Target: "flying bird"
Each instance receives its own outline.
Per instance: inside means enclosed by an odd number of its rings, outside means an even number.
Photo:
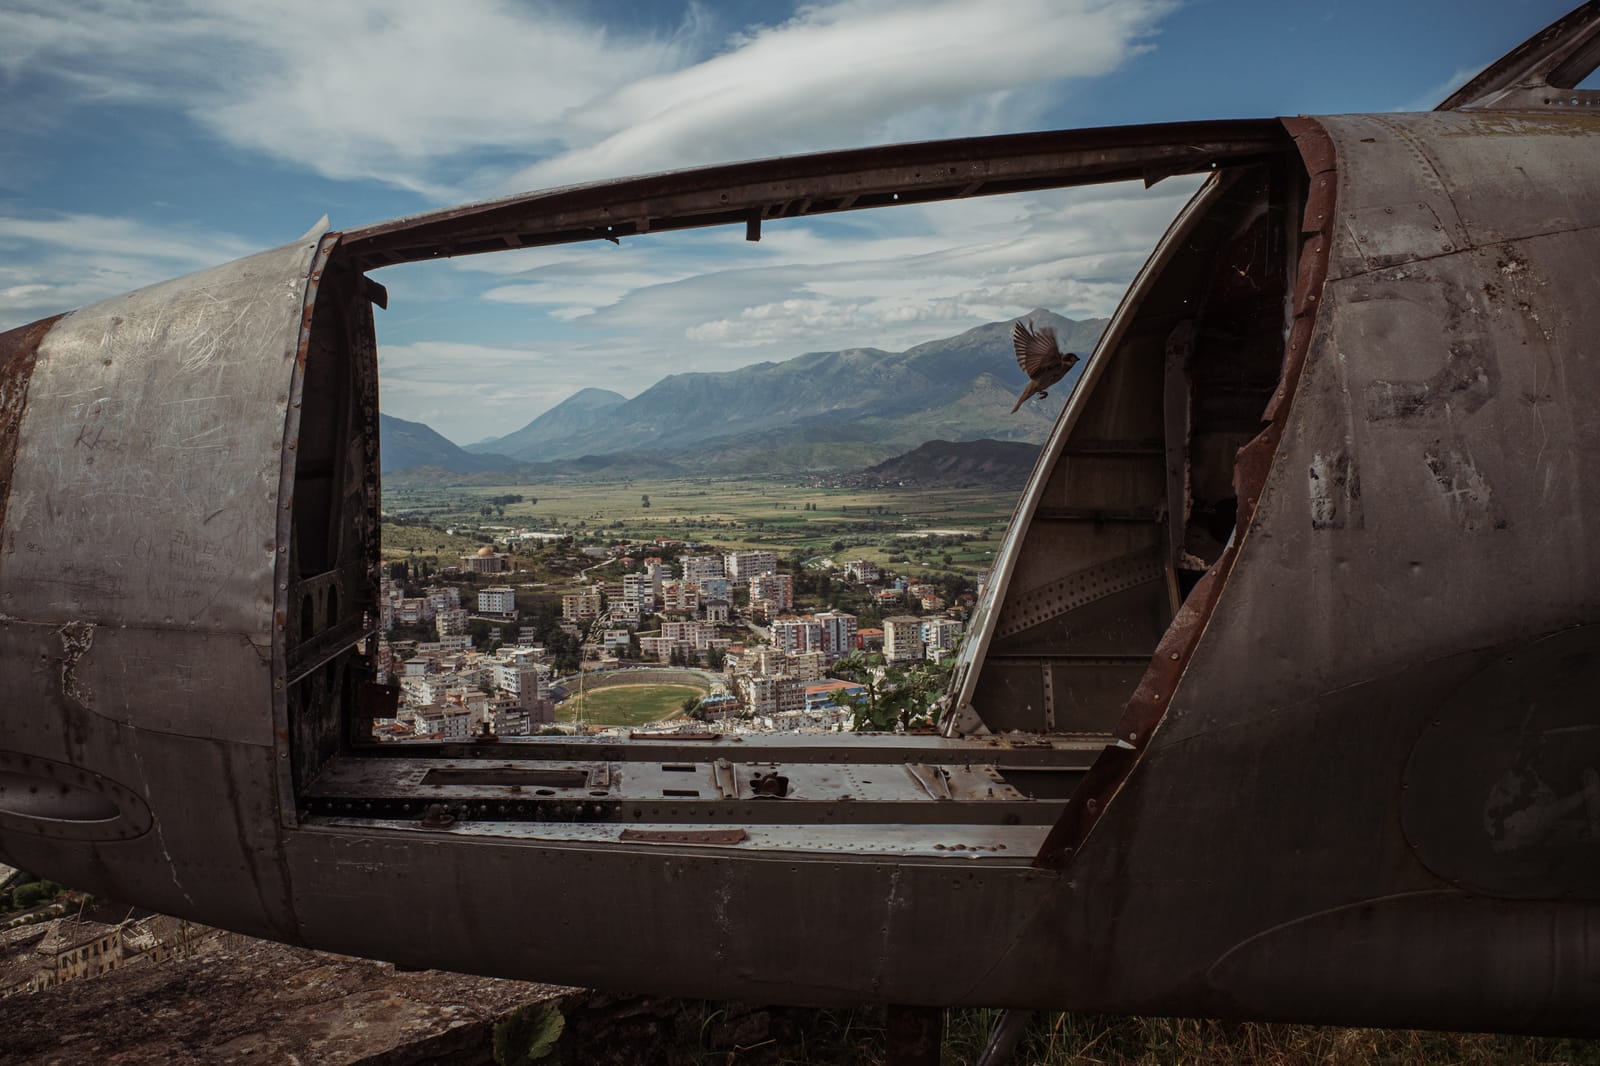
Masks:
[[[1018,365],[1031,379],[1010,413],[1016,413],[1023,403],[1035,395],[1042,399],[1047,396],[1047,389],[1060,380],[1078,361],[1078,354],[1061,352],[1054,330],[1050,327],[1033,328],[1031,324],[1019,320],[1013,326],[1013,340]]]

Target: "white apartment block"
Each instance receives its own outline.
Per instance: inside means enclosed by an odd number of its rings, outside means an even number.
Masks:
[[[819,651],[824,650],[824,635],[822,625],[814,618],[804,618],[789,617],[775,619],[770,625],[773,645],[788,653]]]
[[[870,583],[879,580],[882,572],[876,563],[866,560],[859,559],[848,561],[843,565],[847,576],[860,583]]]
[[[440,656],[468,650],[471,646],[471,637],[465,633],[441,635],[437,641],[429,642],[420,642],[415,646],[419,656]]]
[[[847,612],[831,610],[816,613],[813,617],[822,628],[823,636],[822,649],[832,657],[837,658],[849,654],[855,649],[858,616]]]
[[[806,682],[813,682],[822,680],[826,674],[828,659],[826,653],[820,650],[791,653],[785,657],[786,661],[783,671],[785,675]]]
[[[416,710],[413,717],[416,736],[436,735],[448,740],[469,739],[471,734],[471,713],[463,707],[434,705]]]
[[[536,663],[520,662],[496,662],[493,667],[493,684],[497,691],[507,696],[516,698],[524,706],[526,701],[537,698],[545,694],[549,668]]]
[[[661,607],[665,613],[693,613],[698,610],[700,603],[700,594],[698,585],[691,582],[670,581],[662,583],[661,592]]]
[[[514,588],[510,586],[491,586],[479,590],[477,594],[477,609],[479,614],[492,615],[508,618],[515,618],[517,614]]]
[[[714,555],[687,556],[680,559],[683,580],[699,584],[711,578],[721,579],[726,576],[723,557]]]
[[[600,611],[600,596],[598,592],[589,590],[580,592],[566,594],[562,596],[563,619],[570,622],[580,622],[592,620],[597,617]]]
[[[922,620],[914,616],[894,616],[883,619],[885,659],[892,664],[921,660],[924,656],[922,633]]]
[[[753,605],[758,600],[769,600],[776,606],[776,613],[793,610],[793,578],[789,574],[765,573],[749,578],[750,599]]]
[[[427,589],[424,597],[431,609],[435,611],[462,606],[460,598],[460,590],[453,586],[432,586]]]
[[[732,551],[724,556],[724,571],[727,577],[736,581],[742,581],[763,573],[769,573],[777,571],[777,554],[769,550]]]
[[[625,625],[631,628],[637,628],[642,618],[640,606],[635,600],[617,599],[610,602],[607,612],[608,619],[613,623]]]
[[[954,618],[942,618],[926,619],[922,626],[924,653],[927,658],[937,659],[953,651],[963,630],[963,624]]]
[[[632,573],[624,575],[622,585],[622,600],[637,604],[641,612],[648,613],[655,609],[661,581],[655,574],[647,573]]]
[[[692,647],[682,642],[660,635],[639,636],[641,656],[656,659],[661,662],[669,662],[674,651],[692,654]]]
[[[775,676],[744,675],[739,680],[739,690],[746,708],[751,713],[759,716],[804,710],[804,683],[799,678]]]
[[[665,622],[662,627],[662,636],[691,645],[696,650],[705,650],[716,636],[715,627],[699,621]]]
[[[519,646],[504,647],[497,657],[499,661],[516,662],[530,664],[539,664],[544,662],[545,650],[543,646]]]
[[[463,607],[445,607],[436,610],[434,618],[436,634],[441,638],[464,635],[467,631],[468,613]]]

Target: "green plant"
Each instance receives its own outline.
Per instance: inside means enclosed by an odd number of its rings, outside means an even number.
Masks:
[[[546,1002],[528,1005],[493,1027],[493,1058],[497,1066],[557,1066],[561,1060],[558,1044],[565,1027],[565,1018],[556,1003]]]

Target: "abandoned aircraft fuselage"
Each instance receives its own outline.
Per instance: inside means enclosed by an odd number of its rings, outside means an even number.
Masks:
[[[559,190],[305,240],[0,335],[0,857],[78,887],[243,932],[401,963],[610,988],[794,1003],[986,1004],[1512,1030],[1595,1031],[1600,1013],[1600,724],[1590,691],[1600,671],[1600,491],[1584,466],[1599,451],[1600,95],[1571,89],[1600,56],[1600,10],[1590,4],[1511,54],[1433,113],[1186,124],[997,137],[763,161]],[[379,499],[373,269],[392,263],[713,224],[746,224],[824,212],[1180,173],[1209,174],[1129,291],[1040,457],[958,666],[939,737],[585,739],[374,745],[369,725],[388,708],[364,647],[375,626]],[[781,797],[752,783],[775,769],[789,782]]]

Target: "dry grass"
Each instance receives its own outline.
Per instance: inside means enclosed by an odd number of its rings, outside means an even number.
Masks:
[[[1136,1018],[1044,1013],[1036,1018],[1012,1062],[1017,1066],[1089,1066],[1168,1066],[1172,1064],[1264,1066],[1342,1066],[1427,1063],[1469,1066],[1531,1066],[1535,1064],[1600,1066],[1600,1041],[1281,1024],[1231,1023],[1192,1019]],[[977,1062],[999,1011],[951,1011],[947,1017],[946,1066]]]
[[[1283,1024],[1227,1023],[1208,1020],[1039,1013],[1009,1061],[1012,1066],[1410,1066],[1415,1063],[1460,1066],[1600,1066],[1600,1041]],[[729,1004],[704,1003],[697,1049],[684,1056],[668,1055],[664,1062],[756,1066],[885,1066],[882,1008],[806,1011],[771,1008],[775,1020],[765,1039],[742,1046],[706,1037]],[[947,1011],[942,1066],[970,1066],[979,1060],[991,1031],[1003,1013],[997,1010],[967,1009]]]

